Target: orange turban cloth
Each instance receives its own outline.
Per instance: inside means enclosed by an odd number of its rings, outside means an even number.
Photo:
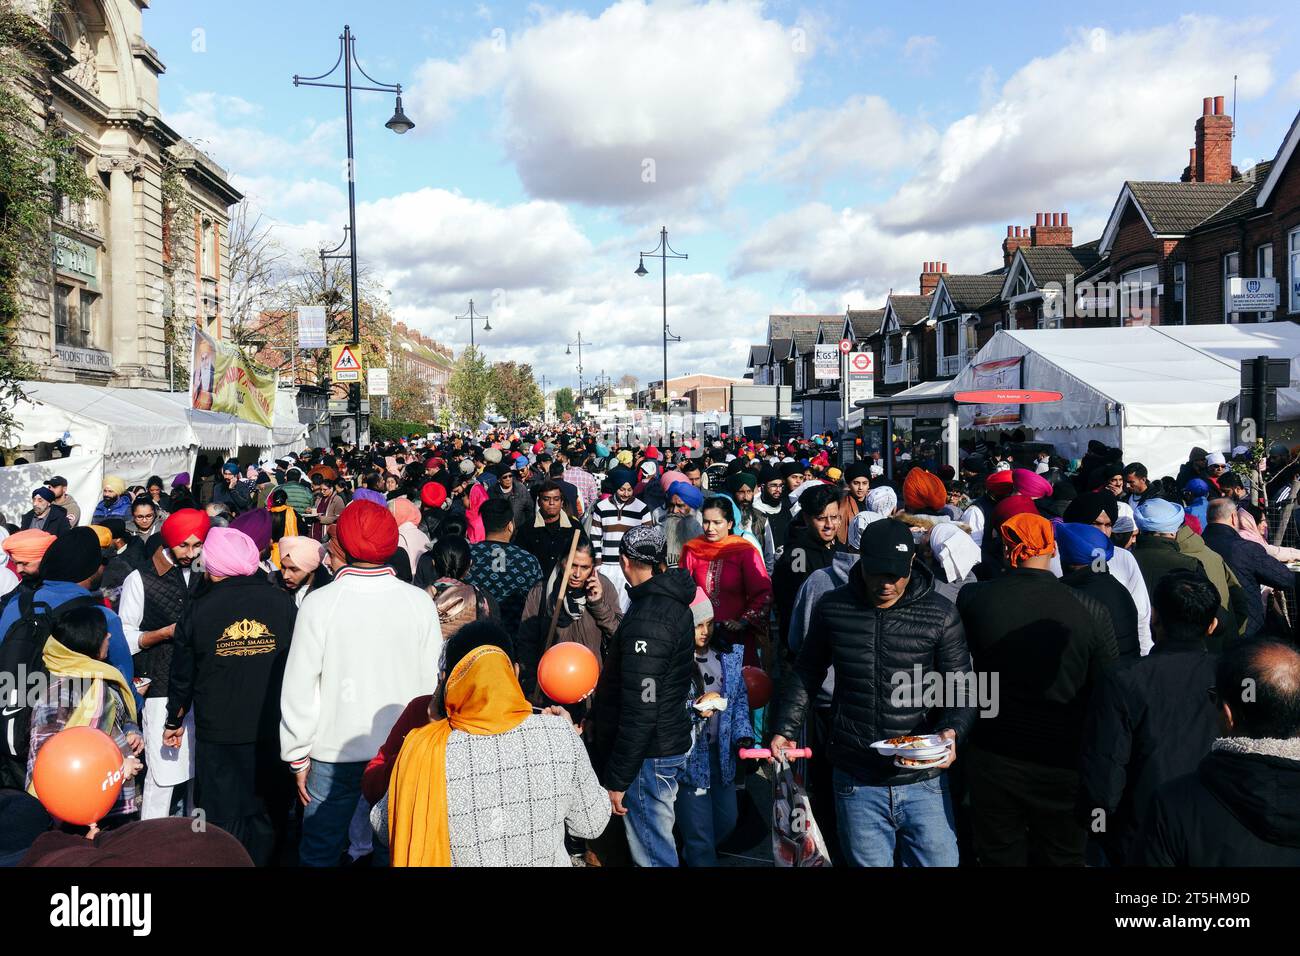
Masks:
[[[1054,549],[1054,535],[1050,521],[1038,514],[1022,513],[1009,518],[1001,524],[1001,533],[1011,567],[1018,567],[1023,559],[1044,555],[1050,555]]]
[[[90,525],[91,530],[95,532],[101,549],[105,549],[111,546],[112,542],[112,535],[108,528],[101,525]]]
[[[903,497],[905,506],[911,510],[921,510],[936,511],[942,509],[947,501],[947,493],[943,482],[936,476],[917,466],[908,472],[903,485]]]
[[[36,529],[29,529],[14,533],[5,538],[0,547],[15,560],[27,563],[38,562],[53,543],[57,540],[55,535]]]

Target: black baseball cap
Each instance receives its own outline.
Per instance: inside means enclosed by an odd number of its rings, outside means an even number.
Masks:
[[[911,530],[906,524],[896,519],[888,518],[870,523],[863,531],[860,543],[860,567],[864,574],[887,574],[895,578],[909,577],[915,549],[914,539]]]
[[[59,476],[55,476],[47,479],[45,483],[46,487],[61,486],[67,487],[68,481],[65,477]]]

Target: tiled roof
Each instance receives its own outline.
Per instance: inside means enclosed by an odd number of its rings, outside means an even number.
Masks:
[[[829,316],[817,314],[769,314],[768,342],[774,342],[777,338],[787,339],[791,337],[793,332],[811,330],[815,332],[821,320],[829,318]]]
[[[999,274],[982,275],[962,274],[944,274],[941,281],[956,311],[960,313],[972,312],[999,296],[1003,281],[1003,276]]]
[[[801,329],[796,327],[793,333],[793,337],[795,350],[798,355],[802,355],[810,351],[816,343],[820,326],[820,321],[819,324],[810,329]]]
[[[767,345],[751,345],[750,356],[748,367],[752,368],[757,366],[769,364],[772,351],[771,347]]]
[[[789,356],[791,341],[789,338],[774,338],[771,343],[772,357],[772,361],[785,361]]]
[[[1256,198],[1271,170],[1272,161],[1265,161],[1257,164],[1253,171],[1253,179],[1247,184],[1247,188],[1231,201],[1198,225],[1198,229],[1217,226],[1243,215],[1250,215],[1257,211]]]
[[[889,301],[900,323],[904,327],[914,325],[925,320],[928,316],[932,296],[894,294],[890,296]]]
[[[1126,184],[1157,235],[1185,235],[1251,188],[1252,184],[1241,181],[1220,183],[1128,181]]]
[[[861,341],[878,332],[884,316],[884,308],[868,310],[848,310],[847,314],[854,340]]]
[[[1053,246],[1021,247],[1019,251],[1039,287],[1051,282],[1064,283],[1069,275],[1077,277],[1092,269],[1099,260],[1098,243],[1094,241],[1075,247]]]

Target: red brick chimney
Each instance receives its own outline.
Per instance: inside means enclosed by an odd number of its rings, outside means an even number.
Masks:
[[[1040,213],[1036,215],[1036,225],[1031,229],[1030,245],[1035,246],[1063,246],[1068,247],[1072,245],[1072,229],[1068,223],[1068,213],[1062,212],[1054,213]]]
[[[1224,96],[1203,98],[1203,112],[1195,124],[1196,145],[1189,151],[1189,166],[1184,170],[1182,182],[1224,183],[1233,181],[1238,175],[1232,163],[1233,120],[1224,111]]]
[[[932,294],[935,290],[942,274],[947,273],[947,264],[936,261],[926,261],[923,266],[919,281],[920,295],[925,296]]]
[[[1023,246],[1031,246],[1030,233],[1030,227],[1025,227],[1008,225],[1006,236],[1002,245],[1005,266],[1009,267],[1014,257],[1015,251]]]

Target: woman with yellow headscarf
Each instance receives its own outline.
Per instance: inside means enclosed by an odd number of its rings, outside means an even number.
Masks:
[[[592,839],[602,833],[610,815],[610,800],[596,777],[578,734],[558,707],[536,715],[521,690],[509,652],[513,640],[496,625],[480,621],[462,628],[447,645],[447,673],[438,695],[423,708],[444,717],[405,731],[387,793],[387,835],[393,866],[570,866],[563,839],[566,828],[577,837]],[[391,735],[367,774],[394,743]],[[393,732],[410,719],[404,712]],[[382,822],[383,800],[376,810]]]

